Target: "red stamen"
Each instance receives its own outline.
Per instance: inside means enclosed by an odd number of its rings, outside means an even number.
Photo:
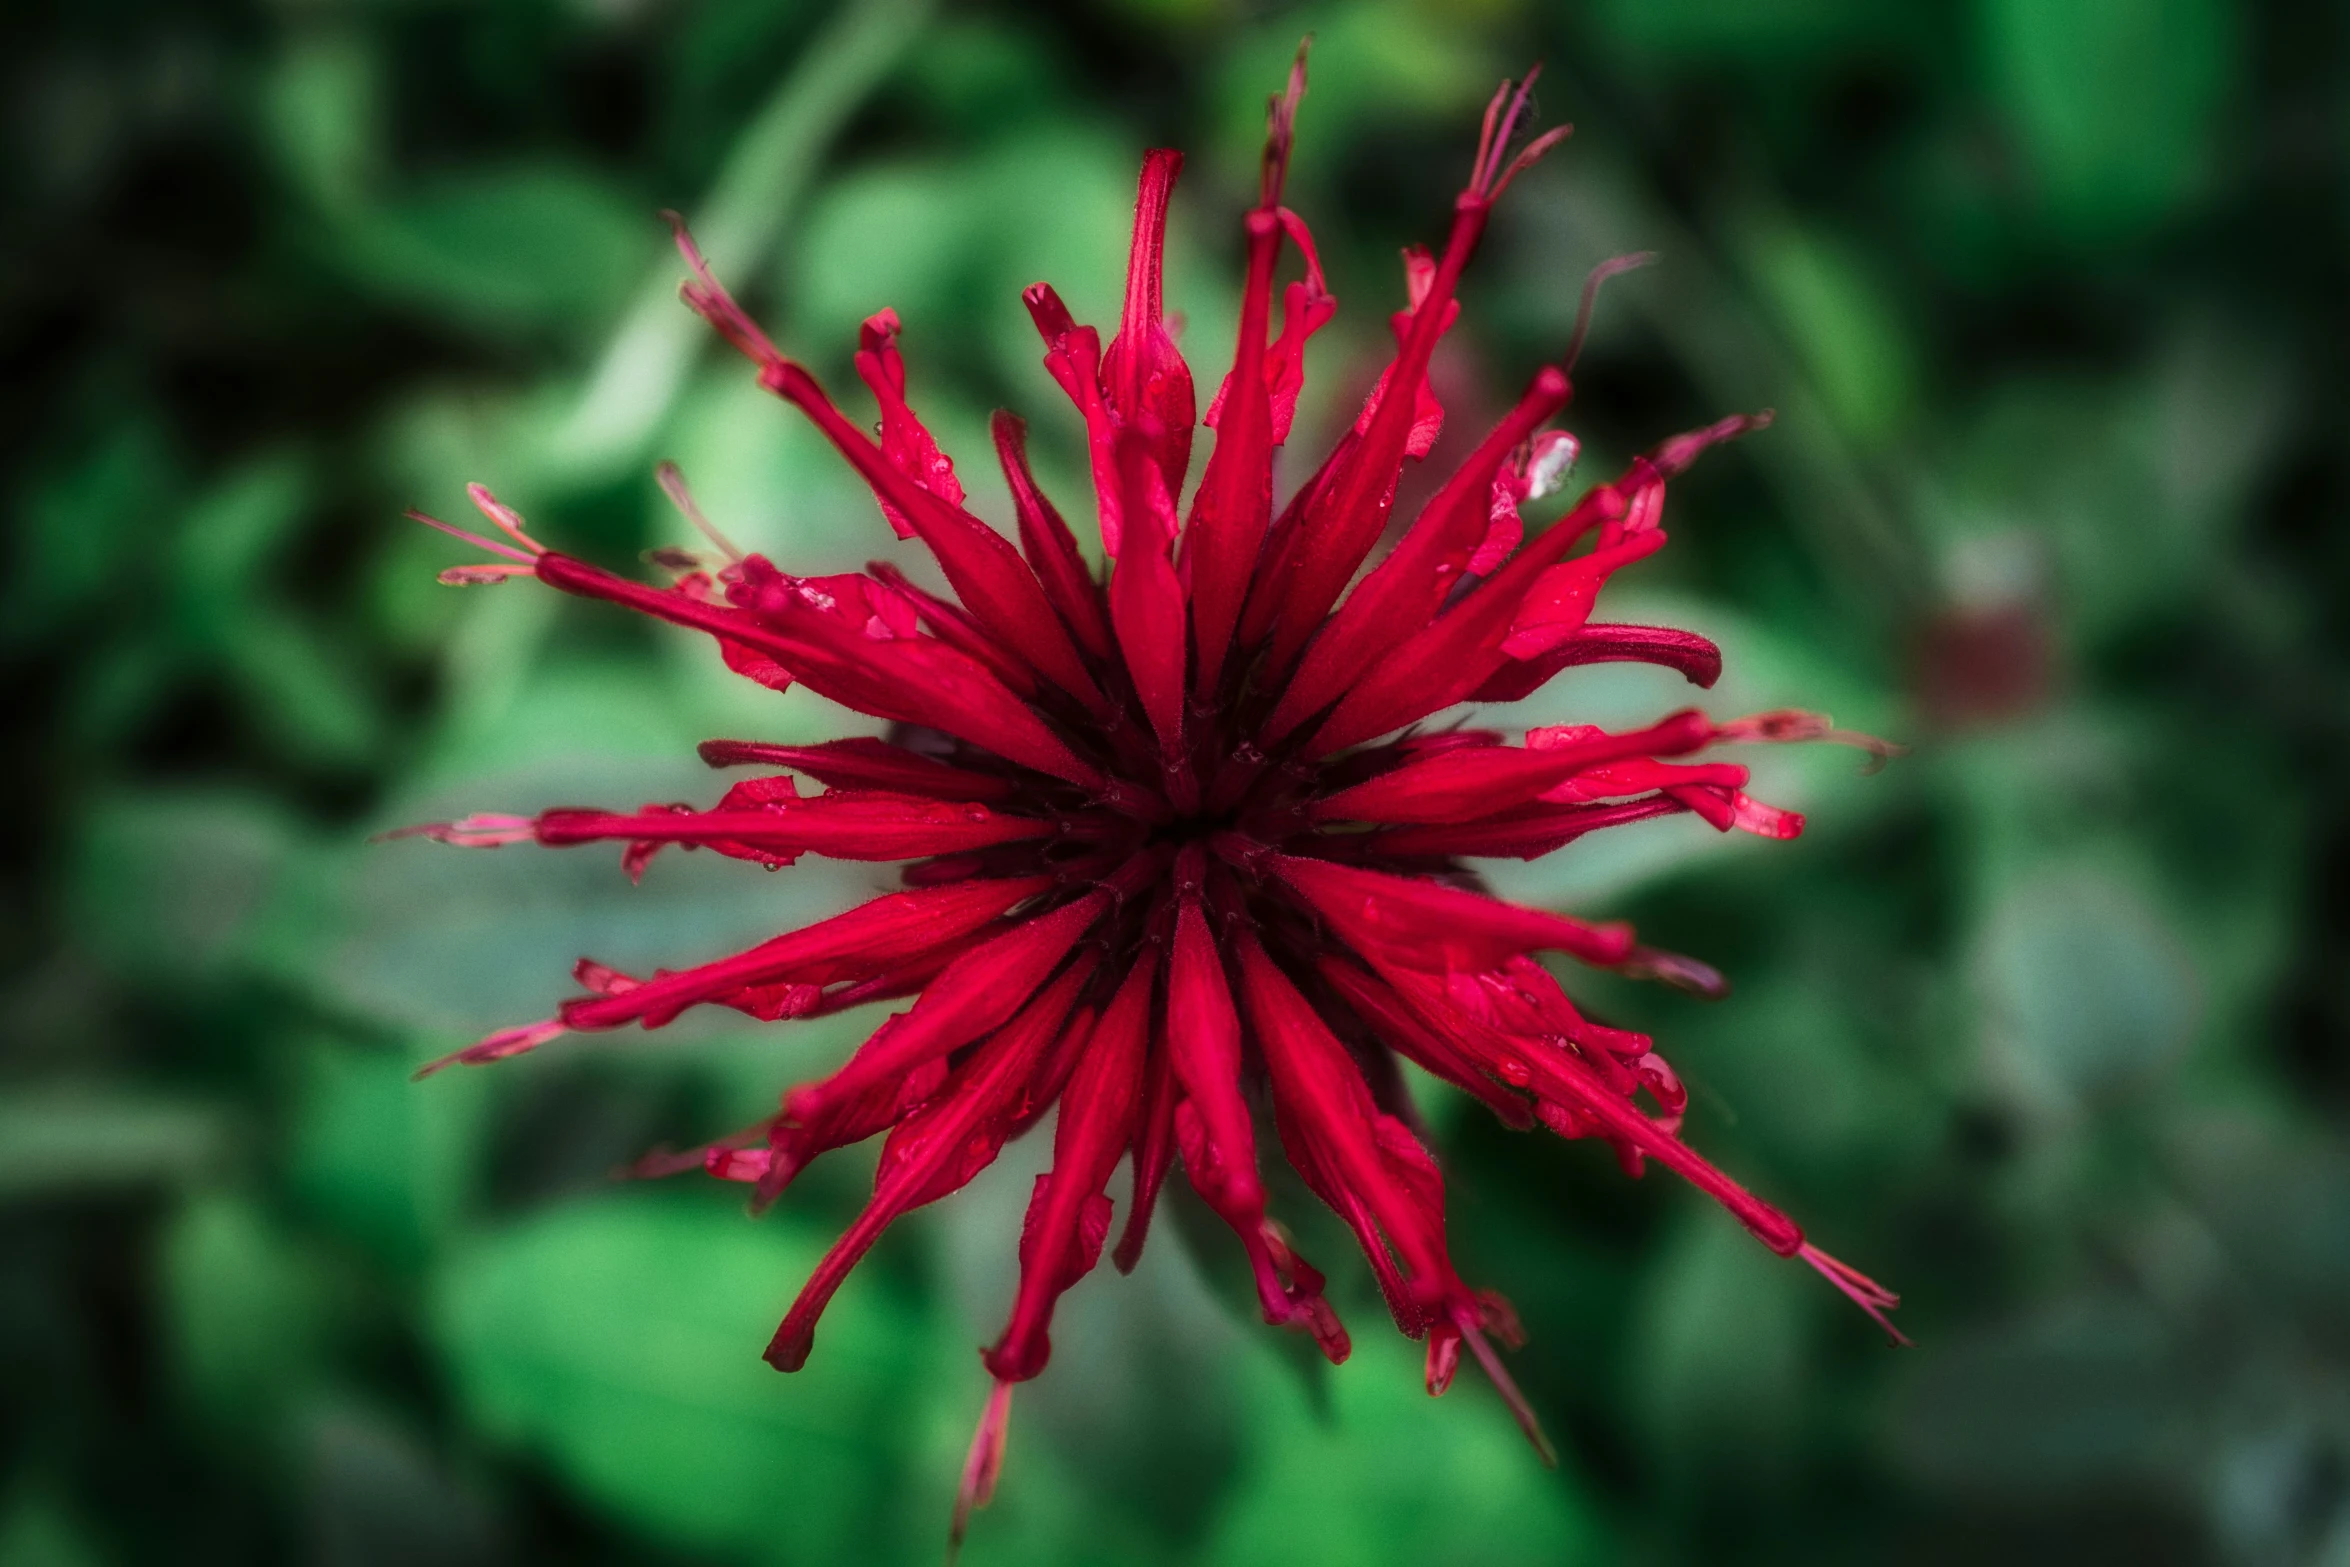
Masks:
[[[543,555],[547,549],[527,534],[518,513],[501,503],[487,487],[478,483],[467,485],[468,496],[479,511],[532,556]]]
[[[1456,1308],[1455,1324],[1462,1340],[1466,1342],[1545,1467],[1558,1468],[1558,1458],[1530,1404],[1519,1389],[1482,1333],[1476,1312]]]
[[[1900,1297],[1848,1265],[1807,1243],[1798,1251],[1798,1256],[1871,1317],[1886,1333],[1891,1343],[1900,1347],[1914,1347],[1914,1343],[1890,1322],[1884,1312],[1899,1305]]]
[[[998,1379],[993,1386],[973,1438],[963,1470],[951,1522],[947,1560],[951,1566],[964,1541],[973,1511],[991,1503],[1000,1478],[1008,1435],[1008,1418],[1014,1383]]]
[[[503,557],[527,569],[536,568],[533,555],[489,539],[412,508],[404,514],[410,519],[443,532],[460,540]]]

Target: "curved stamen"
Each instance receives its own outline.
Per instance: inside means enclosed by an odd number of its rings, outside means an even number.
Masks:
[[[1798,1250],[1798,1256],[1871,1317],[1886,1333],[1892,1343],[1900,1347],[1916,1347],[1886,1316],[1885,1310],[1898,1306],[1900,1297],[1853,1268],[1807,1242]]]
[[[421,1081],[454,1064],[480,1065],[528,1052],[570,1031],[560,1019],[547,1019],[494,1032],[476,1043],[436,1059],[417,1069],[411,1079]]]
[[[1558,1467],[1558,1458],[1531,1406],[1484,1335],[1477,1312],[1467,1307],[1456,1307],[1453,1316],[1453,1323],[1468,1346],[1544,1465],[1554,1469]]]
[[[535,557],[522,551],[490,539],[416,509],[411,508],[404,513],[408,518],[511,561],[526,569],[535,569]]]
[[[1296,114],[1307,87],[1306,59],[1312,39],[1310,33],[1298,44],[1284,93],[1268,98],[1267,137],[1262,159],[1259,205],[1267,209],[1279,207],[1293,146]]]
[[[536,835],[535,822],[529,817],[502,814],[477,813],[452,822],[419,824],[396,829],[377,835],[377,842],[418,836],[461,847],[495,848],[533,841]]]
[[[1571,373],[1586,342],[1599,290],[1602,284],[1610,278],[1649,265],[1657,259],[1656,253],[1643,251],[1621,255],[1604,260],[1591,269],[1583,285],[1575,324],[1565,356],[1564,368]]]
[[[1715,726],[1712,737],[1716,743],[1754,743],[1777,744],[1817,742],[1847,746],[1867,752],[1869,759],[1862,771],[1872,775],[1892,760],[1908,754],[1908,747],[1864,732],[1836,728],[1828,715],[1795,709],[1778,709],[1750,715]]]
[[[709,521],[698,505],[676,462],[664,460],[655,470],[657,483],[674,506],[700,533],[732,563],[741,564],[746,555]]]
[[[525,531],[520,515],[502,502],[483,484],[474,481],[466,486],[468,497],[480,512],[533,557],[547,553],[545,546],[539,543]]]
[[[992,1389],[975,1432],[962,1474],[950,1527],[948,1558],[950,1567],[962,1545],[973,1512],[991,1502],[1002,1470],[1008,1432],[1009,1407],[1015,1383],[998,1379]]]

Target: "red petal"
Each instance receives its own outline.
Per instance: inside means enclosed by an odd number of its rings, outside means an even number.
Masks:
[[[1007,1438],[1009,1412],[1013,1383],[995,1383],[974,1433],[959,1486],[951,1520],[947,1560],[952,1567],[967,1531],[972,1513],[992,1500],[1002,1469]]]
[[[862,1141],[889,1128],[921,1108],[938,1093],[948,1079],[946,1064],[942,1061],[895,1084],[887,1084],[845,1103],[818,1123],[801,1125],[778,1115],[766,1125],[764,1156],[742,1174],[728,1174],[715,1159],[708,1164],[711,1173],[720,1177],[755,1181],[754,1210],[762,1210],[773,1203],[804,1168],[824,1153]]]
[[[1700,688],[1710,688],[1719,678],[1722,662],[1719,647],[1695,633],[1666,628],[1610,624],[1587,624],[1549,650],[1527,661],[1508,661],[1467,699],[1480,702],[1504,702],[1524,699],[1564,668],[1604,662],[1644,662],[1674,669]]]
[[[1127,668],[1171,774],[1182,766],[1186,652],[1184,600],[1170,555],[1174,522],[1173,502],[1146,440],[1129,430],[1119,436],[1118,452],[1126,533],[1123,550],[1114,565],[1109,590],[1111,616]]]
[[[791,603],[757,615],[695,602],[621,579],[552,551],[538,559],[538,576],[564,591],[624,603],[661,618],[733,640],[787,662],[811,689],[863,712],[940,729],[1021,764],[1087,787],[1102,787],[1104,776],[1078,758],[1009,690],[980,664],[930,639],[919,637],[873,638],[841,625],[839,617]]]
[[[1309,755],[1325,755],[1387,732],[1462,700],[1485,684],[1507,662],[1501,647],[1532,587],[1585,530],[1600,526],[1602,549],[1621,543],[1621,526],[1646,495],[1683,469],[1707,446],[1768,424],[1768,415],[1738,416],[1666,441],[1647,457],[1635,459],[1620,483],[1595,487],[1564,517],[1505,564],[1501,570],[1433,624],[1411,636],[1352,689],[1309,741]]]
[[[1121,545],[1120,487],[1115,456],[1116,420],[1104,399],[1101,374],[1099,337],[1094,328],[1077,325],[1055,291],[1041,282],[1024,291],[1023,299],[1046,344],[1045,366],[1079,410],[1086,424],[1100,535],[1107,553],[1114,559]]]
[[[955,1050],[995,1028],[1043,984],[1111,904],[1108,892],[1096,892],[1045,915],[1028,918],[998,937],[960,957],[926,988],[912,1009],[885,1022],[829,1079],[795,1089],[786,1097],[786,1109],[802,1121],[822,1113],[825,1106]]]
[[[1146,154],[1140,178],[1121,329],[1101,358],[1100,374],[1103,399],[1123,429],[1144,431],[1167,494],[1174,497],[1183,489],[1196,415],[1191,375],[1164,324],[1163,289],[1165,234],[1169,200],[1183,160],[1180,152],[1158,148]]]
[[[1586,624],[1599,591],[1614,572],[1642,559],[1664,546],[1665,534],[1650,527],[1630,535],[1624,541],[1552,567],[1541,574],[1527,591],[1500,649],[1507,657],[1520,660],[1535,657],[1572,638]],[[1661,494],[1661,489],[1650,489],[1645,495]]]
[[[1193,1171],[1195,1183],[1218,1194],[1218,1206],[1262,1211],[1263,1194],[1257,1171],[1252,1120],[1242,1092],[1242,1049],[1240,1023],[1227,983],[1222,958],[1202,912],[1199,893],[1205,858],[1197,845],[1188,847],[1175,872],[1180,902],[1169,971],[1167,1032],[1173,1069],[1197,1115],[1214,1159],[1213,1172]]]
[[[1214,693],[1271,516],[1273,433],[1271,402],[1265,375],[1266,343],[1272,279],[1280,242],[1279,224],[1273,212],[1259,208],[1246,219],[1248,259],[1234,367],[1208,417],[1218,433],[1182,541],[1191,582],[1199,691]]]
[[[1050,1353],[1049,1324],[1057,1298],[1095,1265],[1107,1227],[1110,1204],[1102,1192],[1131,1139],[1141,1095],[1155,966],[1146,948],[1094,1029],[1061,1101],[1051,1174],[1038,1177],[1022,1240],[1020,1282],[1007,1329],[983,1360],[992,1375],[1006,1381],[1028,1380],[1043,1370]]]
[[[1565,405],[1571,389],[1563,372],[1545,366],[1513,410],[1427,504],[1397,547],[1355,590],[1315,640],[1266,725],[1267,739],[1278,739],[1338,697],[1378,656],[1394,647],[1398,637],[1425,625],[1452,591],[1489,528],[1489,497],[1496,473],[1531,432]]]
[[[1320,960],[1320,973],[1383,1043],[1435,1076],[1479,1098],[1509,1127],[1527,1129],[1535,1123],[1530,1104],[1494,1082],[1472,1061],[1419,1021],[1400,997],[1365,969],[1331,955]]]
[[[579,1030],[605,1029],[639,1021],[656,1028],[689,1006],[746,985],[790,981],[820,984],[866,977],[975,930],[1053,885],[1049,876],[964,883],[951,887],[888,894],[838,916],[781,936],[718,962],[653,978],[623,993],[572,1000],[563,1007],[563,1023]]]
[[[1175,1152],[1174,1112],[1180,1096],[1175,1085],[1169,1049],[1162,1028],[1154,1037],[1144,1093],[1130,1152],[1132,1192],[1126,1223],[1113,1259],[1120,1273],[1130,1273],[1138,1262],[1146,1240],[1159,1191],[1170,1168]]]
[[[1687,810],[1682,802],[1660,793],[1635,800],[1609,804],[1537,805],[1474,820],[1402,828],[1370,835],[1365,852],[1397,856],[1475,856],[1531,860],[1545,856],[1588,832]]]
[[[1689,709],[1647,729],[1620,735],[1599,735],[1578,743],[1541,749],[1505,747],[1458,748],[1441,751],[1314,802],[1307,812],[1309,820],[1443,823],[1492,814],[1531,802],[1572,777],[1613,759],[1679,754],[1699,749],[1712,738],[1712,724],[1701,714]]]
[[[877,738],[859,737],[805,746],[792,746],[733,740],[710,740],[699,746],[699,755],[710,766],[764,765],[790,767],[831,787],[868,788],[949,800],[999,800],[1014,791],[1008,779],[954,767]]]
[[[1400,351],[1406,346],[1416,313],[1427,298],[1436,276],[1437,264],[1424,247],[1408,245],[1403,252],[1409,307],[1391,316],[1391,326]],[[1423,458],[1441,434],[1443,411],[1424,374],[1418,383],[1411,426],[1404,448],[1406,457]],[[1366,434],[1388,389],[1395,365],[1382,369],[1352,429],[1357,436]],[[1440,336],[1456,324],[1461,310],[1457,299],[1447,303],[1438,331]]]
[[[1036,483],[1026,458],[1024,422],[1000,409],[992,418],[991,429],[1014,504],[1023,549],[1047,595],[1086,651],[1096,658],[1105,658],[1113,651],[1099,590],[1065,521]]]
[[[1690,806],[1727,831],[1733,808],[1731,795],[1748,781],[1748,769],[1731,763],[1673,764],[1638,757],[1599,763],[1548,790],[1542,798],[1562,804],[1628,796],[1659,787],[1671,793],[1687,789],[1712,798],[1710,805],[1693,798]],[[1538,747],[1556,744],[1572,750],[1590,742],[1578,734],[1564,743],[1540,729],[1529,731],[1529,740]]]
[[[1419,414],[1417,400],[1437,338],[1450,322],[1453,291],[1491,211],[1488,203],[1466,200],[1457,205],[1446,249],[1384,381],[1412,389],[1411,397],[1377,395],[1375,409],[1302,516],[1286,547],[1259,580],[1255,591],[1271,606],[1272,662],[1279,668],[1295,657],[1385,528],[1396,485]]]
[[[1574,462],[1580,446],[1570,433],[1552,430],[1528,440],[1494,476],[1489,501],[1487,532],[1465,566],[1470,577],[1488,575],[1521,544],[1525,527],[1518,509],[1527,498],[1548,494],[1559,486]]]
[[[963,606],[1001,641],[1056,684],[1100,712],[1105,702],[1033,573],[1012,546],[980,520],[920,488],[891,466],[869,439],[850,425],[802,368],[789,364],[762,376],[762,382],[802,409],[880,494],[896,504],[934,554]]]
[[[902,328],[894,309],[885,309],[864,321],[860,333],[860,348],[854,359],[855,369],[875,395],[880,407],[880,447],[887,460],[910,480],[950,506],[961,507],[965,495],[950,462],[907,404],[905,366],[895,341]],[[912,522],[884,495],[876,495],[885,517],[900,538],[913,537],[916,531]]]
[[[1032,669],[955,604],[921,588],[894,565],[874,560],[866,565],[871,579],[891,590],[915,610],[919,623],[942,643],[985,667],[993,676],[1022,699],[1033,702],[1039,693],[1039,682]]]
[[[931,1103],[899,1123],[888,1142],[873,1199],[822,1260],[780,1324],[764,1355],[779,1371],[799,1370],[811,1351],[816,1323],[840,1284],[888,1225],[904,1212],[945,1195],[965,1184],[995,1158],[1027,1077],[1061,1029],[1082,978],[1074,972],[1036,997],[1016,1018],[975,1050]]]
[[[1359,1071],[1318,1015],[1250,936],[1239,941],[1242,989],[1272,1084],[1278,1112],[1294,1161],[1320,1195],[1354,1227],[1375,1270],[1393,1279],[1390,1298],[1401,1324],[1437,1305],[1458,1283],[1443,1250],[1441,1231],[1397,1174],[1389,1150],[1381,1146],[1379,1123],[1390,1119],[1379,1114]]]
[[[612,839],[756,850],[779,857],[807,852],[848,860],[895,861],[1051,835],[1052,823],[991,812],[986,806],[874,795],[829,795],[793,804],[788,810],[749,811],[735,810],[627,815],[581,810],[552,810],[536,820],[538,841],[557,847]]]
[[[1265,855],[1265,864],[1319,913],[1342,939],[1367,956],[1380,956],[1412,968],[1435,971],[1489,969],[1522,952],[1556,949],[1600,966],[1619,962],[1631,948],[1631,930],[1621,924],[1595,925],[1427,881],[1278,853]]]
[[[761,367],[760,383],[799,408],[859,472],[887,510],[921,536],[933,552],[964,606],[1006,646],[1014,650],[1047,678],[1101,712],[1105,703],[1059,621],[1054,617],[1035,578],[1008,543],[960,507],[960,486],[908,444],[899,455],[928,475],[922,483],[846,419],[808,372],[775,349],[715,280],[679,224],[678,241],[697,277],[686,289],[686,299]],[[878,331],[882,316],[867,324],[866,334],[877,390],[903,388],[903,368],[892,343],[894,316],[886,317],[891,331]]]
[[[1591,1065],[1569,1051],[1547,1046],[1538,1038],[1502,1035],[1468,1018],[1442,991],[1441,982],[1374,960],[1374,965],[1426,1021],[1505,1079],[1522,1078],[1543,1101],[1544,1121],[1557,1131],[1556,1112],[1567,1111],[1587,1117],[1605,1134],[1667,1166],[1723,1204],[1760,1239],[1782,1255],[1791,1255],[1803,1244],[1800,1229],[1779,1210],[1759,1200],[1604,1083]]]

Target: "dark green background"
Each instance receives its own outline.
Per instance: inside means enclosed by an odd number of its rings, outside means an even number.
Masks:
[[[1016,294],[1046,276],[1091,320],[1112,316],[1140,148],[1186,146],[1169,288],[1204,388],[1223,373],[1262,105],[1300,32],[1318,35],[1291,199],[1317,227],[1343,316],[1317,344],[1297,448],[1311,456],[1364,390],[1401,291],[1395,246],[1438,237],[1493,82],[1542,56],[1542,111],[1579,132],[1507,198],[1438,371],[1453,447],[1563,347],[1584,270],[1620,249],[1663,256],[1606,294],[1571,418],[1598,473],[1667,432],[1767,404],[1781,420],[1675,486],[1671,550],[1622,579],[1609,612],[1704,630],[1732,660],[1712,712],[1807,705],[1915,748],[1873,778],[1841,750],[1761,757],[1759,792],[1812,814],[1797,844],[1719,839],[1688,818],[1592,839],[1502,885],[1642,928],[1731,972],[1726,1003],[1576,980],[1603,1014],[1655,1031],[1694,1087],[1690,1137],[1907,1298],[1908,1353],[1667,1176],[1627,1183],[1601,1149],[1505,1133],[1432,1094],[1464,1272],[1513,1296],[1533,1335],[1515,1363],[1565,1455],[1543,1472],[1475,1379],[1431,1404],[1354,1261],[1321,1237],[1359,1352],[1327,1376],[1254,1320],[1227,1256],[1179,1201],[1135,1278],[1091,1277],[1065,1303],[1053,1369],[1017,1402],[1009,1475],[967,1558],[983,1563],[2350,1562],[2350,1279],[2345,582],[2350,11],[2314,0],[1401,0],[1323,7],[1160,0],[1083,7],[821,0],[22,0],[0,24],[0,389],[9,531],[0,631],[9,677],[0,1067],[0,1567],[136,1562],[916,1562],[936,1559],[1037,1148],[891,1238],[836,1304],[808,1372],[778,1378],[756,1353],[869,1168],[848,1153],[756,1225],[715,1182],[613,1185],[616,1162],[745,1123],[854,1038],[699,1020],[410,1085],[416,1062],[552,1004],[572,956],[684,964],[842,905],[875,871],[666,858],[633,890],[602,854],[466,855],[368,834],[460,811],[714,796],[693,740],[844,733],[836,716],[727,677],[701,642],[531,589],[443,590],[431,574],[464,552],[399,518],[487,480],[562,546],[617,565],[679,535],[650,471],[679,459],[720,525],[795,569],[844,569],[890,547],[869,500],[679,305],[657,208],[682,208],[779,339],[844,391],[856,320],[896,305],[922,410],[1000,519],[982,421],[998,402],[1026,411],[1064,507],[1085,515],[1078,448]],[[1661,671],[1562,679],[1539,718],[1634,722],[1686,700]]]

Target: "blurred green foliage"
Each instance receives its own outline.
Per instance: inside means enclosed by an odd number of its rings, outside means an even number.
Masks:
[[[1890,1355],[1839,1301],[1663,1178],[1628,1184],[1596,1150],[1510,1135],[1434,1094],[1464,1271],[1511,1294],[1533,1333],[1517,1367],[1564,1453],[1542,1471],[1481,1386],[1431,1404],[1355,1268],[1337,1279],[1360,1349],[1328,1373],[1255,1324],[1232,1260],[1179,1199],[1132,1280],[1091,1279],[1067,1301],[1052,1373],[1020,1394],[1005,1489],[970,1541],[974,1563],[2350,1562],[2350,818],[2349,467],[2350,15],[2315,0],[1374,0],[1344,5],[753,0],[27,0],[3,20],[8,562],[0,618],[11,688],[0,1147],[1,1567],[122,1562],[868,1562],[934,1560],[1003,1302],[1034,1146],[886,1242],[833,1309],[808,1372],[779,1379],[756,1356],[778,1310],[861,1195],[853,1154],[756,1225],[709,1185],[615,1186],[615,1165],[749,1121],[857,1035],[700,1022],[411,1085],[414,1064],[551,1003],[580,952],[628,967],[700,958],[839,906],[874,876],[816,865],[774,879],[674,856],[635,887],[589,856],[457,856],[368,834],[455,811],[710,796],[689,747],[708,734],[813,739],[856,722],[726,676],[696,643],[531,592],[438,589],[447,542],[398,519],[487,481],[565,545],[612,561],[677,536],[650,469],[677,458],[724,529],[804,571],[850,569],[886,546],[866,497],[681,309],[657,209],[680,209],[779,338],[839,382],[861,317],[896,306],[925,411],[998,521],[983,419],[999,403],[1029,414],[1048,483],[1080,515],[1083,463],[1015,294],[1047,277],[1090,319],[1113,313],[1138,150],[1186,146],[1169,285],[1199,374],[1221,375],[1262,104],[1301,32],[1318,39],[1290,200],[1313,221],[1345,312],[1317,344],[1300,452],[1352,414],[1400,292],[1394,247],[1436,236],[1492,81],[1544,56],[1543,107],[1579,133],[1510,194],[1437,373],[1459,443],[1566,337],[1584,270],[1619,250],[1663,256],[1605,296],[1572,416],[1592,469],[1729,409],[1776,405],[1780,423],[1676,487],[1674,548],[1624,581],[1620,612],[1705,630],[1731,659],[1711,711],[1814,706],[1915,748],[1873,778],[1838,751],[1765,757],[1757,791],[1811,814],[1798,844],[1725,843],[1686,819],[1621,831],[1493,879],[1511,894],[1627,916],[1738,980],[1720,1007],[1578,978],[1595,1007],[1658,1034],[1695,1089],[1690,1136],[1904,1295],[1916,1353]],[[1607,668],[1547,690],[1518,722],[1643,720],[1684,696],[1658,671]]]

